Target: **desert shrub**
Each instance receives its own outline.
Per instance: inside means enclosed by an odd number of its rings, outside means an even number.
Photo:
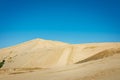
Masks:
[[[2,68],[5,62],[5,60],[4,59],[1,63],[0,61],[0,68]]]

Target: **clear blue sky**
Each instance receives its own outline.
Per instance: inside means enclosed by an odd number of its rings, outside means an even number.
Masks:
[[[120,42],[120,0],[0,0],[0,48],[11,46],[29,40],[36,38],[40,38],[61,41],[69,43],[76,43],[74,44],[80,43],[101,42]]]

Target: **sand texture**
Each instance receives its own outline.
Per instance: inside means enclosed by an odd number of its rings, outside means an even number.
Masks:
[[[99,43],[79,44],[69,44],[61,42],[48,40],[39,39],[35,39],[35,40],[28,41],[11,47],[0,49],[0,62],[2,62],[2,60],[5,60],[5,62],[2,68],[0,68],[0,80],[120,80],[120,42],[108,43]]]

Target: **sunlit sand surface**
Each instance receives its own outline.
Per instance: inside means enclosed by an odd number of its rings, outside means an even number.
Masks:
[[[0,80],[120,80],[120,44],[119,42],[115,43],[99,43],[79,44],[69,44],[61,42],[54,41],[48,40],[39,39],[35,39],[30,41],[19,44],[18,45],[6,48],[0,49],[0,61],[5,60],[5,62],[2,68],[0,68]]]

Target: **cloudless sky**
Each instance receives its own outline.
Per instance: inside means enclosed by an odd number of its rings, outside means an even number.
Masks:
[[[120,0],[0,0],[0,48],[11,46],[26,41],[37,38],[41,38],[51,40],[63,41],[63,42],[79,44],[78,43],[104,42],[120,42]]]

